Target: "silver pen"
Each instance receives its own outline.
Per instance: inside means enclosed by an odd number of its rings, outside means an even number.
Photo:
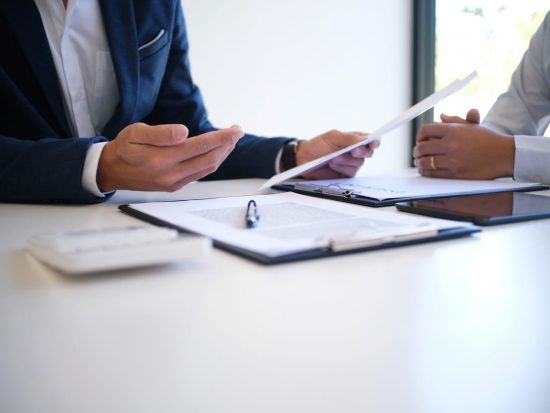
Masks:
[[[260,218],[258,211],[258,209],[255,201],[251,199],[248,203],[245,218],[246,228],[252,228],[256,227]]]

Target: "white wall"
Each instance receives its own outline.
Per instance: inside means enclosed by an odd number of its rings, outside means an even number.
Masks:
[[[410,72],[411,2],[400,0],[182,0],[191,47],[190,52],[193,77],[203,93],[211,121],[218,127],[239,123],[246,131],[266,136],[288,136],[309,138],[330,129],[369,131],[386,122],[411,105]],[[381,148],[362,171],[389,171],[407,166],[410,153],[410,125],[385,137]]]

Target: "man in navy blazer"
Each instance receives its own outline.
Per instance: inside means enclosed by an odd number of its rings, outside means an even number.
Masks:
[[[218,179],[272,176],[276,171],[275,159],[282,153],[284,165],[300,164],[354,143],[365,137],[361,134],[332,131],[310,140],[291,145],[291,138],[264,138],[243,134],[239,127],[218,130],[209,122],[199,89],[193,83],[189,69],[187,37],[180,0],[98,0],[114,67],[120,98],[112,116],[97,136],[75,136],[68,120],[59,81],[41,16],[33,0],[0,1],[0,201],[15,202],[102,202],[116,189],[153,190],[175,190],[192,181],[203,178]],[[323,178],[353,175],[377,145],[358,148],[353,152],[334,159],[329,165],[311,173],[306,177]],[[82,179],[84,164],[90,145],[106,141],[97,169],[97,185],[107,195],[100,198],[82,187]]]

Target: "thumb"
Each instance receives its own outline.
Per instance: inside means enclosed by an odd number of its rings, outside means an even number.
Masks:
[[[339,149],[352,145],[360,141],[367,139],[368,135],[364,133],[358,133],[354,132],[348,133],[336,131],[333,133],[329,133],[327,137],[331,145]]]
[[[137,123],[129,126],[122,131],[128,135],[128,139],[131,143],[155,146],[171,146],[179,144],[186,140],[189,134],[188,128],[186,126],[179,124],[156,125],[152,126],[142,123]]]
[[[444,123],[467,123],[467,120],[464,119],[458,116],[450,116],[442,113],[440,116],[441,121]]]
[[[214,130],[216,131],[207,132],[198,136],[216,136],[219,141],[218,143],[221,144],[228,140],[233,140],[235,144],[240,139],[244,136],[244,132],[242,131],[241,127],[237,125],[230,126],[232,127],[222,129]]]
[[[471,123],[479,124],[480,122],[480,114],[478,110],[476,109],[470,109],[467,114],[466,116],[466,120]]]
[[[480,115],[478,109],[471,109],[467,114],[465,119],[458,116],[450,116],[442,113],[440,116],[441,121],[444,123],[448,123],[469,124],[467,123],[480,124]]]

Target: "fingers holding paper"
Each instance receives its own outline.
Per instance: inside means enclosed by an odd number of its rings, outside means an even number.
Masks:
[[[417,136],[417,144],[413,150],[416,165],[421,175],[431,177],[470,179],[493,179],[499,177],[512,176],[513,172],[515,151],[514,140],[509,136],[497,133],[479,125],[479,112],[470,111],[465,119],[457,117],[442,116],[443,123],[435,123],[424,125],[420,130]]]
[[[357,132],[344,133],[336,130],[332,130],[307,141],[301,141],[297,147],[296,156],[296,162],[298,166],[366,139],[368,134]],[[375,149],[379,147],[380,141],[376,140],[365,146],[360,146],[347,153],[341,155],[330,160],[327,164],[303,174],[303,176],[309,179],[327,179],[354,176],[363,164],[365,159],[372,156]]]
[[[473,72],[465,78],[456,80],[446,87],[431,95],[414,105],[392,120],[372,132],[367,139],[361,139],[360,135],[355,134],[356,143],[348,147],[336,145],[342,149],[334,151],[334,147],[327,150],[326,144],[322,146],[326,149],[319,152],[326,154],[317,159],[310,156],[302,156],[297,152],[297,162],[298,166],[282,172],[272,177],[263,184],[260,188],[262,190],[276,185],[290,179],[300,176],[304,176],[307,178],[316,178],[321,175],[330,173],[334,177],[333,173],[338,177],[343,176],[328,166],[329,170],[321,166],[327,164],[333,159],[348,152],[357,147],[361,146],[365,146],[366,141],[370,141],[369,146],[372,151],[380,144],[374,142],[404,123],[411,120],[432,107],[445,98],[454,93],[462,89],[468,84],[477,76],[477,72]],[[311,172],[315,168],[322,172],[318,172],[319,175]],[[312,142],[319,140],[320,136],[309,141]],[[313,151],[307,151],[303,154],[309,154]],[[302,159],[310,159],[309,162]]]

